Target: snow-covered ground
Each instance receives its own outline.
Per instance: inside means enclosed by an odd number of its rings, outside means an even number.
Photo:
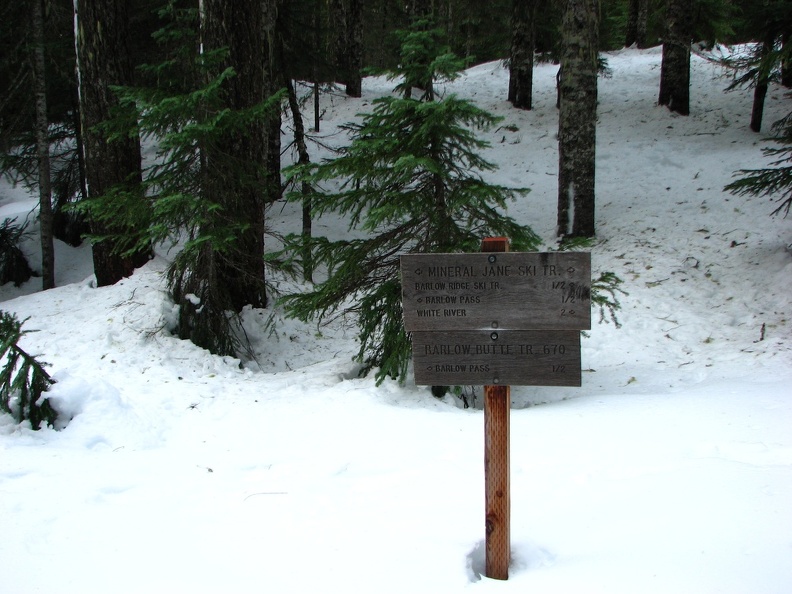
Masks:
[[[0,288],[0,308],[26,318],[24,348],[41,356],[57,380],[50,397],[72,419],[64,429],[34,432],[0,416],[0,592],[5,594],[138,592],[409,593],[507,592],[560,593],[786,594],[792,591],[792,254],[792,221],[767,216],[774,206],[766,199],[736,198],[721,191],[736,169],[764,166],[763,137],[748,131],[751,92],[723,94],[727,82],[718,66],[693,58],[691,116],[679,117],[656,105],[661,51],[657,48],[608,54],[612,77],[601,79],[597,170],[598,240],[591,252],[595,271],[612,270],[625,280],[620,330],[611,324],[595,325],[583,343],[583,388],[512,388],[512,567],[508,583],[484,578],[483,412],[433,398],[427,388],[356,378],[354,321],[341,319],[326,327],[282,320],[273,336],[262,330],[271,311],[245,314],[261,367],[216,357],[166,333],[174,311],[163,290],[164,255],[113,288],[93,288],[89,248],[58,247],[58,289],[37,293],[40,281]],[[553,244],[557,170],[555,66],[537,67],[534,111],[515,111],[504,101],[509,75],[499,64],[484,64],[446,88],[506,118],[493,132],[487,157],[500,165],[492,180],[533,190],[509,209]],[[363,100],[325,96],[323,133],[339,143],[334,130],[392,87],[383,79],[366,79]],[[0,186],[0,217],[26,215],[35,202],[23,189]],[[300,228],[298,208],[280,205],[270,213],[270,224],[281,231]],[[775,87],[767,95],[767,125],[790,110],[789,99]],[[341,233],[338,221],[329,216],[315,225],[318,232]],[[37,262],[35,240],[27,244],[31,262]]]

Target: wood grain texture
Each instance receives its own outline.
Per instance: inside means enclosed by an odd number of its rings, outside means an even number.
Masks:
[[[411,336],[412,342],[415,385],[494,385],[573,386],[581,386],[581,351],[580,332],[576,330],[487,330],[483,331],[449,331],[413,332]]]
[[[509,329],[552,329],[582,330],[591,328],[591,261],[589,252],[516,253],[441,254],[411,254],[401,256],[402,290],[405,328],[409,331]]]
[[[494,579],[507,579],[510,560],[510,450],[509,444],[510,422],[510,386],[486,386],[484,390],[485,424],[485,496],[486,514],[485,519],[486,541],[486,576]]]

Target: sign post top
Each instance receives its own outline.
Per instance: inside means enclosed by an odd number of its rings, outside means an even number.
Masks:
[[[405,328],[409,331],[511,329],[591,329],[590,307],[591,275],[590,253],[580,252],[554,252],[540,253],[491,251],[471,254],[411,254],[401,256],[402,286]],[[495,238],[491,245],[483,244],[484,248],[496,249],[499,239]]]

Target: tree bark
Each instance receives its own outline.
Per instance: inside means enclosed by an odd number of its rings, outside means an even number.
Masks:
[[[660,87],[658,103],[681,115],[689,115],[690,72],[691,12],[689,0],[667,0],[666,7],[666,30],[663,44]]]
[[[782,33],[782,46],[785,51],[785,56],[781,62],[781,85],[787,88],[792,88],[792,52],[790,52],[790,43],[792,43],[792,33],[788,32]]]
[[[627,25],[625,41],[625,46],[630,47],[635,44],[640,49],[647,48],[646,41],[648,14],[648,0],[629,0]]]
[[[564,0],[563,4],[559,128],[559,176],[557,234],[561,237],[592,237],[595,233],[595,174],[597,87],[598,5],[597,0]]]
[[[313,260],[310,242],[312,235],[312,222],[311,185],[304,180],[301,184],[301,191],[303,195],[302,214],[302,259],[303,279],[307,282],[312,282],[313,276]],[[286,77],[285,82],[288,95],[288,102],[294,125],[294,137],[297,148],[299,165],[306,165],[310,163],[310,157],[305,139],[305,128],[293,82]]]
[[[362,97],[363,39],[363,0],[332,0],[331,5],[331,14],[333,19],[335,32],[334,45],[335,64],[338,72],[339,81],[345,85],[345,91],[348,96],[355,97]]]
[[[128,51],[129,19],[126,0],[75,0],[77,50],[79,74],[81,125],[88,197],[95,198],[104,195],[114,188],[124,186],[128,192],[140,192],[142,178],[140,143],[137,137],[121,139],[109,143],[103,132],[96,129],[97,125],[109,119],[117,101],[109,86],[114,85],[130,85],[133,81],[133,70]],[[129,256],[117,255],[112,240],[103,240],[93,245],[94,268],[98,286],[110,285],[132,274],[136,268],[146,263],[152,254],[149,249],[143,249]],[[109,228],[92,220],[90,229],[95,236],[118,232],[119,228]]]
[[[34,54],[33,58],[36,114],[36,141],[38,165],[39,197],[40,238],[42,254],[42,289],[46,290],[55,287],[55,259],[53,233],[53,215],[48,130],[44,38],[44,19],[43,0],[32,0],[33,10],[33,22]]]
[[[638,0],[637,32],[636,39],[637,47],[640,49],[644,49],[650,46],[647,39],[647,30],[649,6],[649,0]]]
[[[432,0],[411,0],[407,7],[409,15],[413,21],[432,16],[433,12]]]
[[[516,108],[532,110],[532,81],[534,61],[535,37],[535,24],[537,0],[512,0],[512,37],[508,99]]]
[[[239,313],[247,304],[257,308],[266,307],[264,255],[265,207],[267,192],[266,170],[270,159],[267,126],[256,126],[241,133],[226,133],[204,149],[206,195],[209,200],[219,205],[217,226],[239,226],[231,248],[215,246],[205,260],[210,269],[198,273],[223,289],[229,302],[226,306]],[[223,82],[222,93],[224,107],[233,111],[243,110],[259,104],[266,98],[270,58],[265,49],[267,36],[264,32],[265,7],[260,0],[238,0],[232,3],[221,0],[203,0],[202,35],[204,50],[208,53],[227,48],[227,54],[214,75],[231,66],[237,74]],[[249,164],[244,176],[240,176],[237,164]]]
[[[282,80],[285,75],[285,65],[278,49],[278,26],[280,10],[283,0],[261,0],[263,10],[264,52],[264,97],[269,97],[282,88]],[[272,203],[282,198],[282,187],[280,182],[281,162],[281,109],[275,109],[269,116],[265,132],[267,138],[266,187],[267,203]]]
[[[761,62],[756,77],[750,125],[750,129],[755,132],[760,132],[762,124],[765,99],[768,91],[769,77],[769,72],[764,66],[768,56],[772,52],[775,40],[775,35],[771,33],[762,41],[761,56]]]

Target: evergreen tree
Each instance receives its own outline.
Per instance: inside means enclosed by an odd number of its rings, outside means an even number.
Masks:
[[[446,11],[448,23],[447,29],[452,51],[468,60],[479,63],[503,58],[509,54],[512,41],[512,29],[510,25],[512,13],[512,0],[491,0],[487,3],[476,0],[453,0]],[[434,18],[442,25],[435,1]]]
[[[774,124],[773,129],[776,134],[773,140],[779,146],[763,148],[763,154],[774,159],[769,163],[770,167],[754,170],[739,170],[734,174],[744,176],[724,188],[735,195],[769,196],[777,202],[778,206],[772,211],[771,215],[788,215],[792,206],[792,112],[784,118]]]
[[[690,69],[690,49],[692,38],[692,6],[690,0],[666,0],[666,30],[663,40],[663,50],[661,66],[661,77],[658,104],[667,106],[671,111],[684,115],[689,115]]]
[[[726,91],[742,88],[754,88],[754,94],[749,128],[758,133],[762,125],[765,99],[770,82],[783,82],[784,67],[791,52],[788,45],[783,44],[792,32],[792,3],[780,0],[764,0],[760,2],[752,2],[742,7],[742,20],[739,33],[754,41],[749,51],[723,60],[723,64],[734,71],[733,80]]]
[[[23,251],[19,245],[22,239],[29,235],[26,231],[27,223],[21,224],[16,224],[16,219],[5,218],[0,225],[0,285],[11,282],[17,287],[28,281],[34,274]]]
[[[50,403],[43,395],[54,382],[44,369],[44,365],[18,345],[18,341],[28,331],[22,331],[23,322],[19,321],[14,314],[0,310],[0,386],[0,411],[11,414],[17,423],[27,419],[34,430],[39,430],[42,422],[52,426],[57,421],[57,413]]]
[[[317,214],[333,211],[349,217],[350,231],[363,232],[365,238],[336,240],[320,237],[312,238],[315,264],[326,266],[328,277],[306,293],[285,297],[288,315],[305,320],[341,312],[357,315],[360,343],[357,359],[363,364],[363,375],[376,367],[378,383],[388,377],[404,380],[410,356],[410,342],[402,323],[399,255],[409,253],[477,251],[482,237],[492,235],[509,236],[516,249],[535,249],[540,241],[532,231],[500,213],[508,200],[527,192],[486,183],[480,174],[495,167],[478,154],[488,144],[475,136],[474,130],[492,126],[500,119],[453,95],[442,100],[430,101],[391,97],[376,99],[372,113],[364,115],[361,123],[346,125],[353,139],[337,158],[318,164],[297,166],[289,170],[289,178],[308,181],[314,188],[330,183],[341,183],[337,191],[313,194],[312,205]],[[286,246],[297,260],[302,248],[302,237],[293,235]],[[414,79],[432,83],[427,73],[413,72]],[[304,195],[297,191],[289,198],[302,201]],[[424,64],[436,61],[435,55]]]
[[[638,48],[642,49],[647,47],[647,33],[649,6],[649,0],[629,0],[628,5],[628,16],[625,40],[625,46],[629,47],[635,44]]]
[[[596,0],[565,0],[562,22],[562,50],[561,59],[559,131],[559,175],[557,233],[560,237],[593,237],[595,233],[595,167],[598,55],[597,48],[598,16]]]
[[[395,32],[401,44],[400,59],[395,68],[385,71],[389,80],[400,80],[394,90],[402,94],[406,98],[411,98],[414,89],[420,89],[423,93],[420,98],[421,101],[431,101],[435,99],[435,84],[439,82],[448,82],[457,79],[461,70],[467,62],[457,57],[445,42],[445,33],[441,28],[435,27],[432,21],[427,19],[420,19],[412,23],[409,29]]]
[[[129,29],[128,1],[102,0],[75,0],[75,8],[80,94],[81,127],[89,200],[114,200],[116,211],[127,209],[137,213],[146,204],[140,190],[142,178],[140,140],[135,134],[119,135],[111,143],[100,125],[108,121],[120,107],[110,86],[131,84],[133,80],[133,69],[128,51]],[[95,238],[93,246],[94,271],[99,286],[110,285],[131,274],[151,258],[151,246],[137,244],[135,251],[120,252],[113,243],[112,236],[126,231],[117,227],[127,225],[134,228],[140,222],[127,217],[91,219],[91,230]],[[127,105],[128,118],[135,114]]]
[[[363,0],[331,0],[331,12],[334,20],[335,36],[334,50],[336,66],[345,88],[346,94],[353,97],[360,97],[362,92],[363,44]]]
[[[264,36],[262,26],[263,10],[249,12],[235,2],[234,7],[206,4],[205,25],[200,38],[198,10],[178,8],[171,2],[162,13],[171,22],[156,35],[159,41],[170,48],[167,61],[143,69],[145,76],[159,83],[152,87],[118,88],[122,108],[114,134],[127,134],[126,108],[135,108],[135,130],[157,142],[156,160],[146,173],[143,189],[150,200],[151,216],[129,209],[126,214],[141,222],[138,226],[112,238],[120,250],[135,251],[141,245],[170,241],[180,247],[168,271],[168,288],[179,309],[178,335],[218,354],[239,355],[247,346],[239,331],[237,314],[244,306],[265,307],[267,302],[264,263],[264,213],[272,184],[281,185],[269,172],[269,142],[267,135],[282,96],[266,97]],[[92,216],[102,221],[118,218],[113,199],[92,208]],[[240,20],[253,21],[241,28]]]
[[[532,85],[535,45],[535,24],[538,0],[513,0],[511,30],[512,28],[512,41],[509,65],[510,77],[509,81],[508,100],[517,108],[530,110],[532,106]]]
[[[32,28],[34,35],[33,69],[35,82],[36,112],[36,140],[38,163],[40,242],[42,253],[42,288],[46,290],[55,287],[55,257],[53,235],[53,222],[50,153],[48,134],[47,96],[46,91],[44,13],[43,0],[32,0],[33,8]]]
[[[78,129],[79,113],[77,102],[73,29],[73,4],[71,0],[48,0],[43,3],[30,1],[4,4],[0,10],[0,19],[5,24],[0,29],[0,173],[14,183],[21,183],[32,193],[39,193],[40,202],[42,259],[42,284],[46,289],[54,284],[54,251],[52,247],[52,236],[79,245],[74,236],[86,230],[80,228],[78,217],[63,207],[80,195],[81,181],[84,177],[74,139]]]

